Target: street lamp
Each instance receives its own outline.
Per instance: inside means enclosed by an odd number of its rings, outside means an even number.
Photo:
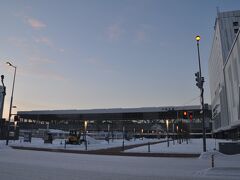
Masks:
[[[125,126],[123,126],[122,133],[123,138],[122,145],[122,151],[124,151],[125,147],[125,141],[124,143],[125,135]]]
[[[85,139],[84,137],[85,143],[85,150],[87,150],[87,141],[86,137],[87,131],[87,125],[88,123],[85,119],[84,124],[84,133]]]
[[[195,38],[197,42],[198,57],[199,71],[200,72],[195,73],[197,84],[196,84],[197,86],[200,90],[200,97],[202,112],[202,123],[203,139],[203,152],[206,152],[206,130],[205,123],[204,106],[204,90],[203,85],[204,81],[204,77],[202,77],[201,68],[200,57],[199,44],[200,38],[201,40],[200,36],[196,36]]]
[[[6,62],[6,64],[14,68],[14,75],[12,89],[10,104],[9,113],[8,119],[7,132],[6,145],[8,145],[9,139],[9,131],[10,121],[12,113],[12,109],[13,97],[14,87],[15,83],[16,71],[17,67],[13,65],[9,62]]]
[[[134,135],[134,142],[136,139],[136,129],[135,128],[133,129]]]
[[[172,130],[173,134],[172,137],[173,141],[173,145],[175,145],[175,128],[174,130],[175,127],[174,122],[175,124],[175,120],[172,120]]]
[[[109,134],[110,130],[110,124],[108,124],[108,128],[106,129],[108,129],[108,133],[107,137],[108,143],[109,145],[110,132]]]
[[[169,127],[169,122],[170,121],[166,120],[167,132],[167,145],[169,148],[169,139],[168,135]]]
[[[178,130],[178,125],[176,126],[177,136],[177,143],[179,143]]]

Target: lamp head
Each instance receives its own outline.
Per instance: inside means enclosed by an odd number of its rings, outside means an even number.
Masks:
[[[7,65],[11,66],[13,65],[9,62],[6,62]]]
[[[86,130],[88,122],[85,120],[84,123],[84,127]]]
[[[199,42],[201,38],[198,34],[195,38],[197,42]]]

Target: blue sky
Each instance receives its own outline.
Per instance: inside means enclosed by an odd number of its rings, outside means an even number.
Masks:
[[[5,75],[5,83],[7,87],[7,93],[5,101],[5,116],[8,112],[13,76],[13,69],[5,64],[6,60],[17,66],[17,73],[14,96],[14,103],[18,110],[51,109],[79,109],[133,107],[144,107],[195,104],[199,104],[199,99],[192,100],[200,94],[195,85],[194,73],[198,70],[196,42],[194,38],[198,33],[202,37],[200,46],[203,74],[206,80],[205,89],[206,102],[210,102],[208,79],[208,60],[211,48],[217,6],[222,11],[236,10],[240,9],[240,1],[230,0],[145,0],[73,0],[69,1],[59,0],[23,1],[19,0],[13,1],[1,1],[0,12],[0,72]]]

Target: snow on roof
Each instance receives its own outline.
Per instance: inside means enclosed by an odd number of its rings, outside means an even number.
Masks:
[[[200,106],[198,105],[193,105],[191,106],[174,106],[156,107],[150,107],[132,108],[120,108],[102,109],[94,109],[76,110],[42,110],[24,111],[19,111],[16,113],[20,115],[23,114],[87,114],[106,113],[135,113],[154,112],[162,112],[172,110],[195,110],[200,109]]]

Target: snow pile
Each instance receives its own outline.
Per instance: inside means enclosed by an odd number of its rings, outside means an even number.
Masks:
[[[211,159],[213,154],[214,156],[214,158],[217,159],[221,160],[234,161],[239,161],[240,163],[240,154],[234,155],[227,155],[222,153],[218,151],[207,151],[209,152],[205,152],[201,153],[201,154],[199,158],[200,159]]]
[[[200,159],[211,159],[212,157],[213,154],[214,156],[214,158],[218,158],[226,156],[226,155],[223,154],[218,151],[214,150],[216,151],[212,151],[202,152],[199,158]]]
[[[209,168],[201,170],[197,172],[196,171],[196,175],[207,177],[217,177],[227,179],[235,179],[235,178],[239,179],[240,175],[240,164],[239,166],[240,158],[240,154],[234,155],[229,155],[223,154],[217,151],[209,151],[201,154],[200,158],[199,156],[199,161],[204,161],[208,162],[209,166]],[[214,167],[211,167],[213,161],[214,165]],[[214,158],[213,160],[212,158],[212,154]]]
[[[99,141],[92,137],[88,136],[86,136],[86,137],[88,144],[96,144],[101,143]]]
[[[6,140],[0,140],[0,149],[10,149],[12,148],[6,145]],[[11,141],[8,142],[11,143]]]

